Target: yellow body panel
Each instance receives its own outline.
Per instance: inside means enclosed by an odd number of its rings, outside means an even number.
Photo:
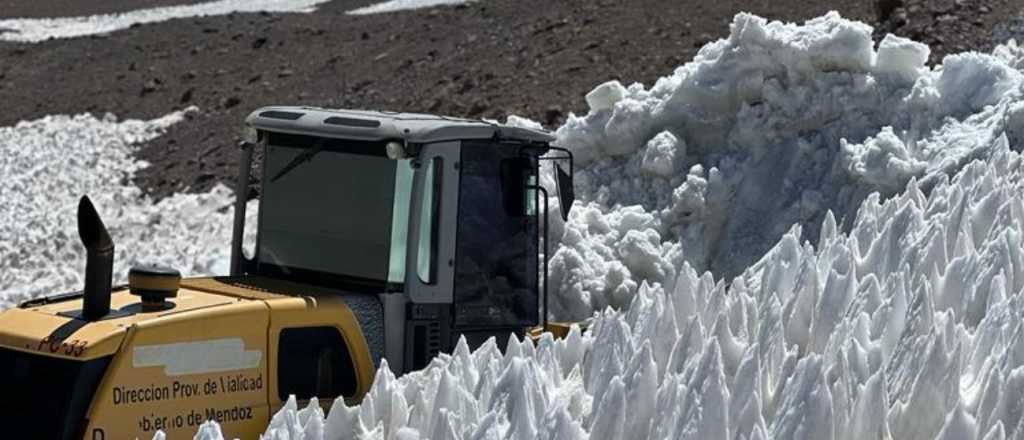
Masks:
[[[16,350],[35,353],[51,357],[70,358],[89,360],[109,355],[116,352],[121,343],[125,330],[123,326],[107,322],[98,322],[86,327],[83,322],[57,315],[42,313],[28,309],[11,309],[0,313],[0,321],[3,327],[0,331],[0,346]]]
[[[569,333],[573,325],[581,326],[581,330],[584,326],[580,323],[568,322],[548,322],[546,326],[539,326],[532,328],[527,331],[527,336],[536,341],[545,333],[551,333],[555,339],[564,339]]]
[[[150,313],[133,313],[120,317],[88,323],[61,314],[73,314],[81,309],[82,304],[80,300],[64,301],[22,309],[16,308],[0,312],[0,321],[4,327],[0,331],[0,345],[23,351],[30,351],[50,356],[88,360],[113,354],[118,348],[127,329],[138,323],[159,318],[164,316],[184,313],[199,309],[233,303],[238,299],[183,288],[171,301],[175,304],[174,308]],[[111,299],[111,311],[140,312],[139,298],[128,293],[127,288],[113,292]]]
[[[351,354],[358,391],[347,400],[359,401],[371,385],[374,367],[366,342],[355,316],[342,299],[331,291],[292,283],[255,279],[241,281],[205,278],[183,280],[177,297],[167,300],[175,306],[166,310],[142,313],[138,297],[121,290],[112,294],[112,310],[132,313],[89,323],[61,315],[81,309],[82,299],[66,300],[32,307],[11,309],[0,313],[0,347],[82,361],[112,356],[87,412],[84,439],[150,439],[157,430],[163,430],[170,439],[191,438],[198,425],[211,418],[220,421],[226,438],[256,439],[266,427],[270,416],[284,404],[278,396],[277,371],[278,335],[283,328],[321,326],[338,328]]]
[[[87,438],[151,438],[157,430],[162,430],[171,438],[189,438],[203,422],[211,418],[220,420],[227,437],[254,438],[265,428],[268,417],[265,342],[269,319],[266,304],[256,301],[234,303],[229,307],[208,308],[185,314],[177,314],[139,323],[128,332],[123,349],[114,358],[95,396],[88,418]]]

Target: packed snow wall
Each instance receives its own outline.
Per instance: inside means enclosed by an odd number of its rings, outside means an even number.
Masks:
[[[821,439],[999,439],[1024,437],[1024,413],[1018,406],[1024,382],[1024,302],[1024,162],[1018,152],[1024,131],[1020,68],[1024,55],[1013,43],[988,54],[969,53],[946,58],[941,66],[925,67],[927,47],[890,36],[874,50],[869,27],[831,15],[797,26],[739,14],[728,38],[705,47],[696,59],[650,88],[604,84],[588,96],[592,111],[562,126],[558,137],[581,158],[580,199],[568,223],[556,227],[563,239],[554,264],[562,315],[582,315],[611,304],[595,316],[587,332],[573,331],[566,340],[509,341],[503,354],[494,341],[471,353],[463,344],[422,371],[395,378],[383,367],[361,406],[350,408],[338,399],[327,417],[315,401],[302,410],[292,402],[274,417],[264,439],[417,438],[613,439],[620,438]],[[211,421],[197,438],[219,438],[219,428]]]
[[[890,35],[874,48],[869,25],[843,20],[835,13],[795,26],[740,13],[732,23],[729,37],[703,47],[694,60],[649,87],[608,82],[586,96],[591,110],[585,116],[572,116],[557,132],[560,144],[573,150],[581,167],[577,180],[578,203],[567,225],[554,231],[563,237],[552,261],[552,282],[558,292],[553,311],[558,319],[580,319],[606,306],[626,307],[643,281],[671,289],[682,263],[728,281],[765,254],[793,224],[801,225],[814,244],[827,211],[832,211],[842,230],[849,230],[858,207],[873,192],[890,198],[915,177],[926,191],[971,160],[989,156],[1003,132],[1015,143],[1021,135],[1020,74],[1015,65],[1014,48],[1003,47],[994,55],[968,53],[947,57],[942,66],[927,68],[928,46]]]

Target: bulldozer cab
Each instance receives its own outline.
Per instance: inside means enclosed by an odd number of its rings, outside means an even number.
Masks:
[[[543,162],[551,161],[565,206],[571,205],[572,158],[568,151],[551,146],[554,138],[547,132],[478,121],[417,114],[329,110],[305,107],[267,107],[255,111],[245,120],[250,143],[243,147],[232,254],[233,277],[264,277],[377,296],[383,311],[384,356],[397,373],[422,368],[439,352],[447,351],[463,336],[473,347],[493,336],[506,339],[510,333],[522,334],[546,321],[546,251],[547,191],[538,183]],[[258,220],[254,226],[245,224],[247,196],[258,198]]]

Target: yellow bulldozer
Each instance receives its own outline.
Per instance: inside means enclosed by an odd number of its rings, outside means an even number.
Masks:
[[[6,438],[103,440],[149,438],[161,430],[171,438],[190,438],[199,425],[210,419],[220,423],[227,438],[256,439],[288,397],[361,401],[383,359],[399,374],[423,368],[438,354],[451,350],[461,337],[473,347],[492,337],[525,336],[544,330],[563,331],[566,327],[547,322],[548,193],[540,183],[541,170],[553,171],[564,218],[573,199],[571,152],[552,146],[554,138],[547,132],[480,121],[419,114],[334,110],[306,107],[269,107],[256,110],[246,119],[237,186],[230,275],[183,279],[174,268],[141,266],[131,268],[126,286],[112,286],[114,242],[89,198],[83,196],[78,209],[78,232],[88,253],[83,291],[34,299],[0,313],[0,415]],[[246,232],[246,208],[253,197],[259,205],[255,231]]]

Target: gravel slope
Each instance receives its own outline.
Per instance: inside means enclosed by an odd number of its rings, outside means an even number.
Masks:
[[[55,113],[112,112],[122,117],[151,118],[194,104],[202,110],[189,123],[175,125],[166,136],[147,144],[137,155],[154,166],[139,172],[135,182],[148,193],[160,198],[181,190],[205,191],[234,174],[235,148],[242,119],[251,109],[268,104],[291,104],[436,112],[463,116],[499,118],[518,113],[554,126],[564,120],[568,113],[586,111],[583,95],[594,85],[610,79],[650,83],[694,55],[702,44],[725,35],[728,23],[737,11],[748,11],[776,19],[798,21],[835,9],[850,18],[876,23],[879,15],[873,0],[839,0],[811,4],[797,0],[719,1],[714,2],[657,0],[615,1],[486,0],[466,5],[366,16],[346,16],[345,11],[372,3],[366,0],[339,0],[326,4],[313,14],[244,14],[173,21],[141,26],[110,35],[34,44],[0,43],[0,100],[6,107],[0,118],[0,126]],[[1003,19],[1019,7],[1004,0],[983,0],[988,9],[958,7],[949,14],[968,13],[981,17],[983,25],[959,29],[978,42],[990,35],[987,22]],[[907,24],[893,25],[894,30],[913,29],[931,14],[911,15]],[[29,3],[17,0],[26,15],[35,12]]]

